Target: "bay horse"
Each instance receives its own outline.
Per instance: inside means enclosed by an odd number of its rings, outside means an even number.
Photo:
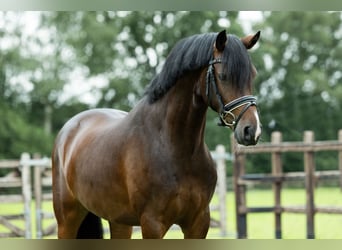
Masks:
[[[218,113],[222,124],[232,129],[238,143],[245,145],[255,145],[261,133],[261,127],[256,105],[256,99],[252,94],[252,82],[256,75],[256,70],[252,63],[247,50],[253,47],[259,39],[260,32],[240,39],[236,36],[223,32],[193,35],[178,42],[169,54],[161,71],[150,83],[143,97],[129,113],[112,109],[94,109],[82,112],[71,118],[62,128],[56,138],[52,156],[53,178],[53,206],[58,225],[58,238],[103,238],[101,217],[109,222],[111,238],[131,238],[132,226],[141,226],[142,238],[162,238],[173,224],[179,225],[185,238],[206,238],[210,221],[209,203],[215,188],[217,176],[214,162],[204,141],[204,133],[206,122],[206,112],[209,106]]]

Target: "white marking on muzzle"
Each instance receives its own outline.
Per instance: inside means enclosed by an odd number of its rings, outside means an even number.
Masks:
[[[254,113],[257,123],[257,128],[255,134],[255,140],[256,142],[259,137],[260,137],[261,133],[261,127],[260,120],[258,114],[258,113],[255,109]]]

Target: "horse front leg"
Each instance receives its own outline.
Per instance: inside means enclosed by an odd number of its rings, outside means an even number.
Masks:
[[[210,217],[209,206],[208,208],[199,212],[195,217],[191,216],[191,219],[187,220],[187,222],[181,226],[184,236],[185,239],[202,239],[206,238],[209,229],[210,223]]]
[[[132,226],[130,226],[119,224],[114,221],[109,221],[110,229],[110,235],[111,239],[130,239],[132,234]]]
[[[167,231],[170,227],[170,225],[165,225],[164,223],[157,219],[157,217],[146,213],[141,216],[140,223],[142,233],[142,237],[145,239],[160,239],[164,237]]]

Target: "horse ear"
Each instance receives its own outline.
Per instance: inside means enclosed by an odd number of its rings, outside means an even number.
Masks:
[[[217,36],[215,44],[215,48],[220,52],[222,52],[224,50],[227,39],[226,31],[224,30],[220,32]]]
[[[260,35],[260,31],[259,31],[254,35],[250,35],[243,38],[241,38],[242,43],[245,45],[246,49],[250,49],[256,44],[259,39]]]

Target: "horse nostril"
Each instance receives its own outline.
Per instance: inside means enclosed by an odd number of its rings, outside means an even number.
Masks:
[[[244,137],[245,141],[249,144],[253,142],[254,138],[254,129],[250,126],[246,126],[244,129]]]

